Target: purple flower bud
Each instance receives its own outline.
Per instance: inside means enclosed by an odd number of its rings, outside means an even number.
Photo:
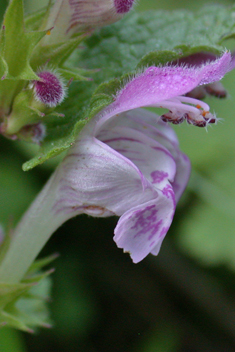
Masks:
[[[116,9],[116,12],[120,14],[124,14],[130,11],[133,5],[134,1],[135,0],[114,0],[114,5]]]
[[[36,81],[32,82],[34,83],[34,95],[36,100],[44,104],[48,107],[54,107],[60,104],[64,99],[66,95],[66,88],[63,81],[54,71],[46,70],[47,71],[42,71],[36,74],[40,77],[41,80]]]

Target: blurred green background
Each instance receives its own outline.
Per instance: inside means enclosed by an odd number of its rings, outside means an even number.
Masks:
[[[235,149],[235,71],[224,77],[223,83],[231,95],[225,101],[207,98],[207,102],[222,120],[218,125],[211,128],[207,131],[185,124],[176,127],[182,150],[190,157],[192,164],[192,175],[188,188],[180,202],[171,228],[158,257],[150,256],[137,265],[132,264],[131,260],[118,249],[112,239],[116,218],[96,219],[81,216],[66,223],[53,236],[43,251],[42,255],[60,252],[61,256],[55,262],[56,271],[53,275],[53,299],[50,304],[54,326],[51,330],[42,329],[35,335],[22,334],[3,327],[0,331],[0,352],[75,352],[79,351],[96,352],[178,352],[235,351],[235,181],[235,165],[234,161]],[[1,194],[0,211],[0,223],[9,226],[17,221],[45,182],[53,168],[51,163],[37,168],[27,173],[21,172],[21,165],[27,158],[29,145],[24,145],[6,140],[0,136],[0,190]],[[135,10],[140,11],[153,8],[170,10],[182,7],[195,10],[208,2],[203,0],[191,1],[173,1],[139,0]],[[24,2],[29,12],[44,5],[48,1],[29,0]],[[0,15],[2,15],[7,2],[0,0]],[[215,2],[225,4],[230,2],[222,0]],[[228,43],[232,48],[234,43]]]

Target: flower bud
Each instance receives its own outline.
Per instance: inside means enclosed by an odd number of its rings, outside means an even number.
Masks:
[[[40,145],[40,142],[45,138],[46,134],[46,128],[44,124],[42,123],[37,123],[35,124],[30,124],[26,125],[22,128],[18,134],[18,136],[19,138],[24,140],[25,141],[32,142]]]
[[[60,104],[64,99],[66,95],[66,88],[62,79],[54,71],[46,70],[38,73],[38,77],[39,76],[41,80],[35,81],[33,83],[34,95],[36,100],[42,103],[48,107],[54,107]]]
[[[88,1],[74,0],[57,0],[52,8],[45,28],[49,28],[54,27],[50,36],[45,37],[44,42],[46,44],[59,42],[65,40],[70,37],[75,33],[81,32],[113,23],[121,19],[133,6],[134,0],[92,0]]]

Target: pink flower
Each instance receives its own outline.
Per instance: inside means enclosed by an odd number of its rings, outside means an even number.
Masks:
[[[41,194],[29,210],[25,221],[31,224],[30,215],[32,213],[32,222],[38,221],[38,228],[45,231],[44,237],[48,236],[65,221],[74,216],[83,213],[93,216],[104,217],[115,215],[119,216],[114,238],[117,246],[130,253],[132,260],[136,263],[140,261],[150,253],[157,255],[162,242],[171,224],[174,215],[176,204],[185,188],[190,174],[190,164],[188,159],[179,149],[178,141],[174,132],[163,119],[177,123],[183,120],[198,126],[205,126],[209,123],[216,122],[216,117],[209,112],[209,106],[193,98],[184,97],[188,93],[200,85],[209,84],[220,80],[224,74],[233,68],[234,63],[229,52],[225,52],[220,58],[210,61],[203,65],[189,66],[170,65],[161,67],[150,67],[129,81],[116,95],[113,102],[88,122],[65,158],[50,179]],[[153,106],[168,108],[169,112],[161,117],[139,108]],[[25,227],[21,225],[21,232]],[[39,222],[42,217],[44,222]]]

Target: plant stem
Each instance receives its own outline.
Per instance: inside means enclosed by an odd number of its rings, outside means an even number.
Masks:
[[[59,214],[61,215],[58,216],[52,212],[53,203],[55,203],[56,189],[53,184],[54,174],[46,184],[19,223],[15,229],[10,244],[0,265],[0,282],[9,283],[17,283],[21,280],[45,244],[56,229],[64,222],[68,219],[68,216]]]

